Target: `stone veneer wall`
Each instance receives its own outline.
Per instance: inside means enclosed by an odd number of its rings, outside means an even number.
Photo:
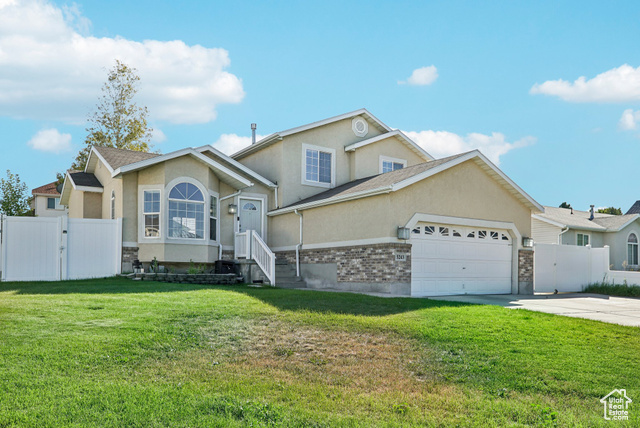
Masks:
[[[122,272],[133,272],[133,261],[138,259],[138,253],[139,247],[122,247]]]
[[[518,294],[533,294],[534,292],[533,288],[534,276],[534,250],[522,249],[518,251]]]
[[[337,267],[337,282],[386,283],[411,283],[411,244],[393,243],[360,246],[314,249],[301,249],[300,254],[300,264],[316,264],[335,263]],[[277,257],[284,258],[290,263],[295,265],[295,251],[277,252]],[[396,260],[396,255],[402,256],[405,260]]]

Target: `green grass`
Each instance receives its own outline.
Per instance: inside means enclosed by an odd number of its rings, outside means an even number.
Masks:
[[[600,398],[615,388],[625,388],[635,403],[640,399],[640,329],[493,306],[479,306],[423,299],[379,298],[362,295],[262,288],[183,285],[110,279],[56,283],[0,283],[0,427],[11,426],[187,426],[585,426],[605,426]],[[631,404],[631,421],[616,426],[640,426],[640,409]]]
[[[585,288],[583,292],[588,293],[602,294],[606,295],[626,297],[640,297],[640,286],[636,285],[616,284],[603,282],[599,283],[591,284]]]

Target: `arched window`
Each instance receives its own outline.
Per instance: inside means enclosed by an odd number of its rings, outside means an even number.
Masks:
[[[627,263],[634,266],[638,265],[638,239],[636,233],[631,233],[628,238],[627,241],[628,256]]]
[[[204,229],[205,201],[202,192],[194,185],[190,183],[179,183],[170,190],[169,195],[169,216],[168,237],[173,238],[204,239]]]

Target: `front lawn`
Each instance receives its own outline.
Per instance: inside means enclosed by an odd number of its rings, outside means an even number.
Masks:
[[[605,426],[600,398],[615,388],[625,388],[633,402],[640,400],[640,329],[493,306],[479,306],[423,299],[383,298],[349,294],[262,288],[183,285],[110,279],[56,283],[0,283],[0,426],[380,426]],[[629,423],[615,422],[616,426],[640,426],[640,407],[632,403]]]

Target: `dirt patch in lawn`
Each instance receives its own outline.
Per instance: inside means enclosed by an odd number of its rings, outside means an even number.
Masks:
[[[425,386],[433,384],[440,378],[436,354],[428,349],[422,349],[416,343],[392,334],[323,329],[309,326],[288,324],[275,320],[264,320],[239,323],[230,320],[229,322],[216,322],[200,330],[206,338],[204,347],[213,351],[209,356],[221,364],[241,372],[263,375],[288,383],[309,382],[360,390],[375,393],[401,391],[405,394],[424,390]]]

